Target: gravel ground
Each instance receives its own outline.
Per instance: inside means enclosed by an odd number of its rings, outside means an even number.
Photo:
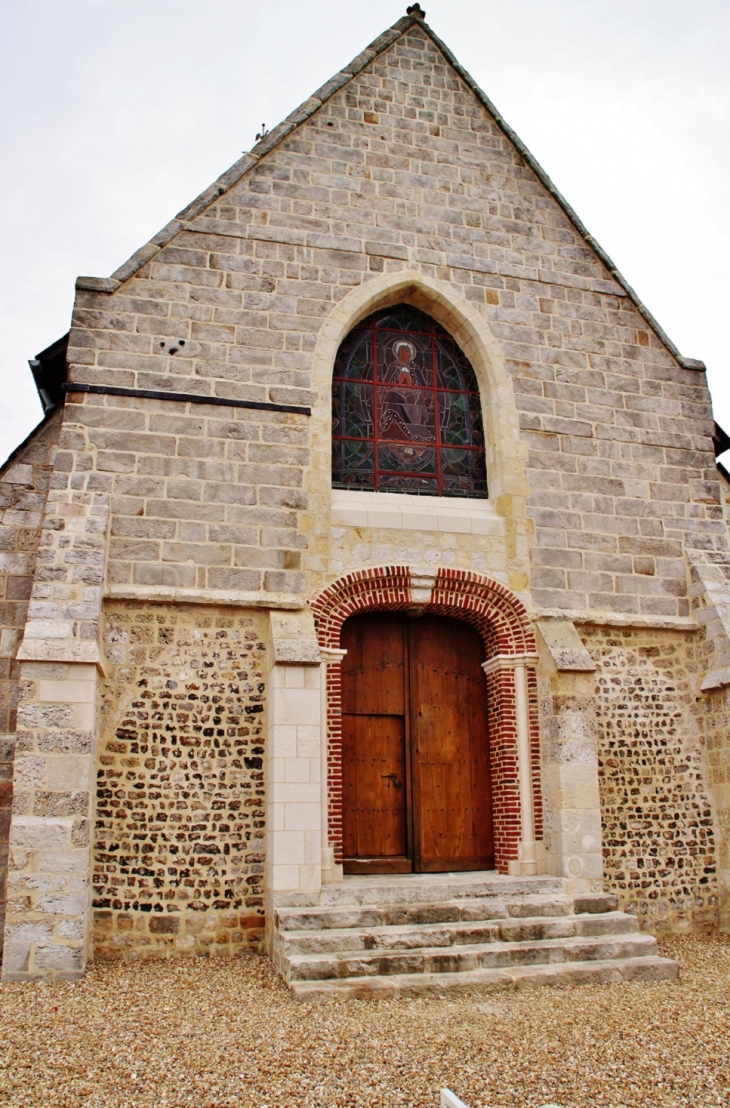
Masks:
[[[231,962],[194,961],[98,966],[75,984],[9,984],[0,988],[0,1105],[16,1108],[131,1108],[135,1106],[214,1108],[314,1108],[420,1106],[438,1107],[440,1086],[447,1085],[472,1108],[534,1108],[552,1100],[562,1108],[730,1105],[730,935],[711,938],[683,936],[662,941],[662,952],[679,960],[682,970],[680,983],[601,985],[443,999],[348,1001],[309,1004],[293,1001],[266,958],[252,956]]]

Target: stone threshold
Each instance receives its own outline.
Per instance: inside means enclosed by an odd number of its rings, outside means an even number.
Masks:
[[[276,909],[282,908],[342,905],[356,905],[392,903],[411,903],[419,900],[438,903],[454,899],[478,897],[521,896],[533,894],[564,894],[565,878],[547,875],[518,877],[491,871],[473,871],[372,875],[347,875],[337,882],[324,884],[318,894],[305,894],[280,891],[272,893],[272,906]]]

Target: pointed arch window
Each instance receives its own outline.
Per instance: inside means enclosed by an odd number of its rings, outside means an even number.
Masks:
[[[389,492],[406,492],[440,496],[487,497],[487,485],[483,427],[477,381],[471,364],[448,333],[428,315],[409,305],[401,304],[372,314],[351,331],[339,348],[333,374],[333,487]]]

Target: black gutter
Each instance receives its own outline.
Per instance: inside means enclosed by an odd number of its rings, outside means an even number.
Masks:
[[[63,386],[67,378],[67,354],[69,338],[69,332],[33,358],[29,362],[39,396],[45,413],[49,413],[63,403]]]
[[[88,393],[190,403],[257,410],[299,414],[310,416],[312,410],[308,407],[232,399],[193,394],[90,384],[78,382],[66,382],[61,386],[64,392]]]

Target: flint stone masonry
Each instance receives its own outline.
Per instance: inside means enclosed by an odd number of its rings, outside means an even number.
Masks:
[[[109,673],[101,688],[101,720],[97,776],[93,882],[94,956],[103,960],[195,954],[231,956],[260,946],[263,925],[264,797],[265,616],[196,607],[116,603],[107,606],[104,619],[104,641]]]
[[[660,933],[672,930],[709,929],[719,923],[716,840],[705,752],[697,718],[692,710],[699,666],[696,636],[675,632],[583,627],[584,642],[596,664],[595,685],[604,860],[607,889],[616,893],[623,909],[637,915],[641,927]]]

